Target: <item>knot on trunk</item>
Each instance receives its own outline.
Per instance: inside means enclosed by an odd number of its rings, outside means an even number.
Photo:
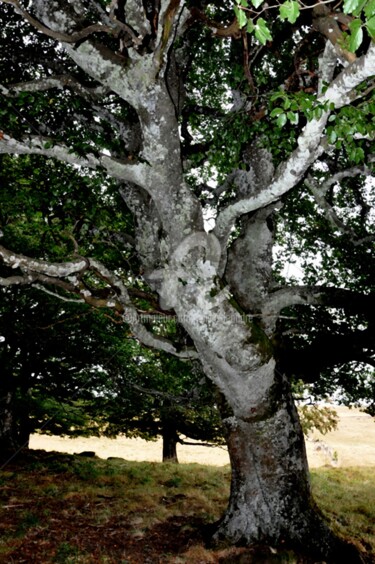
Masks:
[[[164,309],[170,309],[175,307],[179,302],[179,292],[182,287],[189,286],[190,291],[196,292],[197,286],[207,285],[207,281],[212,281],[216,275],[219,265],[221,254],[221,247],[219,241],[214,235],[203,232],[196,232],[183,239],[171,255],[169,263],[165,268],[156,270],[150,274],[149,279],[160,284],[159,294],[161,307]],[[200,249],[204,249],[204,254]]]

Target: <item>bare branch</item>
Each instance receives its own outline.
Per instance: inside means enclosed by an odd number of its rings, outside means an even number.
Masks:
[[[358,237],[354,230],[344,223],[338,216],[335,211],[333,206],[326,200],[325,195],[331,186],[338,183],[345,178],[355,177],[359,175],[368,176],[372,176],[372,170],[366,165],[354,167],[339,172],[325,180],[320,186],[316,180],[309,175],[305,183],[313,195],[317,203],[323,210],[326,218],[334,227],[342,233],[351,236],[354,244],[358,245],[367,242],[368,238],[374,237],[370,235],[358,238]],[[374,157],[370,157],[369,161],[373,161]]]
[[[323,182],[320,188],[320,192],[323,194],[326,194],[329,188],[333,185],[338,183],[345,178],[354,177],[359,175],[370,176],[374,173],[366,164],[365,165],[352,167],[348,169],[339,172],[331,176]],[[367,159],[369,163],[375,162],[375,155],[370,155]],[[308,179],[310,183],[313,180],[310,176]]]
[[[294,286],[292,287],[284,287],[277,290],[270,294],[262,310],[263,315],[273,315],[278,316],[279,312],[285,308],[296,305],[322,305],[334,308],[343,308],[349,314],[360,314],[371,315],[375,310],[375,296],[371,294],[365,295],[350,290],[321,286]]]
[[[31,136],[26,139],[19,141],[4,134],[0,139],[0,153],[21,154],[31,154],[42,155],[55,158],[63,162],[93,169],[103,167],[114,177],[132,182],[139,185],[149,185],[151,169],[146,163],[140,163],[130,160],[121,160],[102,154],[97,157],[92,154],[87,153],[85,157],[82,157],[73,152],[64,144],[55,144],[51,147],[52,140],[46,137],[40,136]]]
[[[130,327],[135,337],[142,343],[147,346],[170,353],[180,358],[186,359],[199,357],[195,350],[178,351],[174,345],[168,340],[153,334],[142,324],[140,316],[136,308],[132,303],[127,289],[120,278],[108,270],[105,266],[95,259],[80,258],[74,261],[62,263],[51,263],[17,254],[10,251],[0,245],[0,256],[5,264],[12,268],[19,268],[26,273],[22,276],[16,276],[5,278],[0,278],[0,285],[8,286],[18,284],[32,284],[38,281],[44,284],[57,286],[70,293],[79,294],[81,300],[93,306],[112,308],[122,314],[124,320]],[[80,287],[76,276],[89,269],[92,271],[108,284],[115,292],[115,298],[103,299],[98,299],[84,288]],[[44,288],[43,290],[63,300],[69,299]],[[73,276],[72,284],[60,279]]]
[[[13,269],[20,268],[26,272],[28,272],[44,274],[51,277],[66,277],[76,273],[81,272],[87,268],[87,260],[81,257],[69,262],[56,263],[52,263],[45,261],[28,257],[23,255],[14,253],[11,251],[0,245],[0,256],[5,264]]]
[[[158,26],[158,31],[156,41],[156,46],[153,57],[156,68],[160,70],[167,55],[170,46],[174,40],[177,33],[180,19],[185,6],[184,3],[179,0],[162,0],[160,4],[160,12]],[[188,13],[186,13],[187,18]]]
[[[117,298],[123,308],[123,316],[124,320],[130,327],[135,337],[141,341],[141,343],[147,346],[170,353],[180,358],[198,358],[198,353],[194,350],[188,350],[179,352],[170,341],[159,336],[153,334],[142,324],[137,310],[132,303],[127,289],[120,278],[119,278],[98,261],[90,258],[90,267],[99,273],[102,278],[112,287],[116,289],[118,294]],[[110,301],[106,303],[108,307],[112,306]]]
[[[0,286],[7,287],[13,286],[16,285],[29,285],[33,282],[35,278],[32,274],[22,276],[18,276],[0,277]]]
[[[341,30],[334,13],[332,13],[330,8],[319,3],[318,5],[313,8],[313,27],[328,39],[334,47],[339,57],[350,63],[356,60],[356,55],[341,47],[343,40],[343,33]],[[352,18],[350,16],[346,16],[347,20],[347,25]],[[343,17],[345,18],[344,14],[339,14]]]
[[[40,284],[34,284],[34,287],[45,293],[54,297],[62,301],[72,303],[85,303],[85,299],[75,298],[69,298],[61,295],[48,289],[44,286]]]
[[[36,80],[19,83],[4,85],[0,85],[0,92],[7,97],[16,97],[21,92],[37,92],[46,91],[55,88],[61,88],[68,87],[83,97],[92,99],[95,98],[100,98],[105,94],[109,92],[108,88],[101,85],[93,86],[92,88],[84,86],[77,81],[71,74],[62,74],[41,78]]]
[[[70,34],[63,33],[45,26],[38,20],[32,17],[27,11],[23,9],[18,0],[1,0],[1,2],[12,5],[17,13],[23,17],[27,22],[37,30],[49,37],[58,41],[66,43],[76,43],[88,37],[94,33],[107,33],[117,37],[121,29],[125,26],[127,32],[136,38],[130,28],[124,24],[118,25],[121,23],[116,20],[116,25],[111,26],[100,24],[93,24],[77,32],[74,32]]]

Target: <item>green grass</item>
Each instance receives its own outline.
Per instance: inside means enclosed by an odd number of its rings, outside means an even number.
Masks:
[[[0,562],[78,563],[87,564],[139,564],[143,562],[162,563],[216,563],[224,553],[205,548],[202,530],[220,517],[226,506],[229,489],[230,467],[213,467],[196,464],[179,464],[144,463],[115,460],[109,461],[46,453],[29,455],[22,463],[15,461],[0,473]],[[313,490],[318,504],[333,526],[339,533],[359,546],[375,561],[375,479],[372,468],[316,469],[312,475]]]
[[[374,556],[375,562],[375,476],[373,467],[354,467],[352,468],[324,468],[312,472],[312,483],[314,495],[319,506],[323,512],[328,518],[332,527],[343,536],[350,538],[355,542],[368,549]]]

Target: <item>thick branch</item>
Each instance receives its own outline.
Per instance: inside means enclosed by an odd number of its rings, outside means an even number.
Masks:
[[[92,100],[94,98],[101,99],[103,95],[109,92],[109,89],[101,85],[92,87],[86,87],[81,84],[70,74],[63,74],[46,77],[31,81],[21,83],[17,83],[5,86],[0,84],[0,92],[7,97],[15,97],[22,92],[40,92],[49,90],[55,88],[61,88],[68,87],[84,98],[88,98]]]
[[[27,272],[32,272],[44,274],[53,277],[66,277],[78,272],[81,272],[87,268],[87,260],[81,257],[69,262],[56,263],[52,263],[45,261],[28,257],[23,255],[14,253],[11,251],[0,245],[0,256],[5,264],[13,269],[20,268]]]
[[[122,314],[124,320],[130,327],[134,335],[144,345],[161,350],[181,358],[197,358],[197,353],[193,350],[178,351],[170,341],[159,336],[152,334],[142,323],[136,307],[132,303],[128,291],[120,278],[113,274],[103,265],[94,259],[81,258],[69,262],[59,263],[51,263],[13,253],[0,245],[0,256],[5,264],[13,269],[20,268],[25,274],[21,276],[14,276],[6,278],[0,278],[0,285],[6,286],[39,282],[59,287],[68,292],[78,294],[82,300],[95,307],[102,307],[113,308]],[[92,271],[110,286],[116,294],[114,299],[103,299],[94,297],[90,291],[80,286],[77,276],[87,269]],[[70,283],[60,279],[69,277]]]
[[[138,163],[131,160],[127,161],[115,159],[103,154],[97,157],[92,154],[88,154],[84,157],[79,156],[66,146],[62,144],[55,144],[50,147],[52,141],[48,138],[40,136],[31,136],[23,141],[19,141],[4,134],[0,140],[0,153],[19,154],[31,154],[42,155],[55,158],[63,162],[93,169],[100,167],[105,168],[110,175],[121,180],[127,180],[141,186],[150,184],[151,167],[144,163]]]
[[[90,37],[73,45],[62,37],[60,40],[64,48],[73,61],[90,76],[112,91],[117,93],[120,97],[137,109],[142,109],[144,102],[142,96],[155,78],[156,70],[153,63],[151,54],[141,57],[134,51],[129,49],[127,58],[120,53],[109,48]],[[63,35],[70,34],[66,31],[77,26],[77,14],[64,8],[56,2],[52,6],[42,0],[35,0],[35,10],[38,17],[48,29],[61,33],[61,26],[64,26]],[[108,27],[126,33],[131,35],[133,44],[139,44],[138,39],[127,25],[116,20],[115,23],[108,17]],[[143,80],[138,80],[141,75]]]
[[[4,3],[12,5],[17,13],[23,17],[27,22],[37,30],[47,36],[58,41],[66,43],[76,43],[85,39],[95,33],[107,33],[117,37],[123,28],[133,39],[136,44],[138,42],[137,38],[130,28],[124,24],[118,21],[114,22],[114,26],[99,24],[93,24],[79,31],[68,34],[47,27],[38,20],[32,17],[27,11],[23,9],[18,0],[0,0]]]
[[[343,42],[343,34],[337,21],[339,18],[342,23],[350,24],[352,17],[341,14],[337,14],[332,13],[330,7],[319,4],[313,8],[313,26],[333,44],[339,57],[344,59],[350,63],[356,60],[356,55],[342,48],[340,44]]]
[[[36,278],[34,275],[30,274],[29,275],[19,276],[0,277],[0,286],[7,287],[13,286],[16,285],[30,285]]]
[[[354,292],[350,290],[319,286],[295,286],[281,288],[270,294],[265,305],[262,310],[263,314],[277,316],[282,309],[296,305],[323,305],[328,307],[345,309],[348,314],[364,314],[367,316],[373,315],[375,311],[375,296],[372,294],[362,294]]]

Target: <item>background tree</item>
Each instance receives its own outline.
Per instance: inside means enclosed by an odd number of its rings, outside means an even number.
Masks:
[[[223,441],[219,414],[212,402],[212,391],[199,367],[144,350],[134,339],[127,337],[122,326],[116,325],[100,312],[95,311],[86,305],[66,303],[62,306],[50,297],[34,290],[26,291],[3,289],[0,320],[0,360],[2,368],[0,383],[0,436],[2,453],[28,447],[30,434],[40,431],[49,434],[72,436],[104,436],[114,437],[120,434],[152,440],[160,436],[163,438],[163,461],[177,461],[177,444],[186,442],[186,437],[217,443]]]
[[[78,167],[101,185],[91,196],[102,206],[102,198],[117,186],[124,203],[117,202],[119,220],[132,217],[126,229],[133,239],[134,266],[130,269],[125,245],[114,257],[99,255],[88,231],[78,238],[72,225],[66,239],[74,244],[73,250],[62,243],[48,256],[0,246],[5,271],[1,284],[43,284],[64,297],[67,292],[93,306],[107,306],[126,321],[134,335],[144,344],[181,358],[199,358],[204,370],[226,400],[220,405],[232,467],[232,486],[228,508],[213,538],[237,543],[290,541],[326,560],[358,559],[329,531],[312,504],[303,436],[290,389],[290,377],[297,372],[306,379],[318,378],[325,368],[352,359],[372,363],[373,299],[364,279],[353,272],[355,288],[340,284],[283,284],[273,266],[273,247],[283,222],[282,209],[290,205],[291,233],[309,227],[306,215],[312,197],[329,221],[332,248],[340,248],[343,232],[350,233],[351,249],[369,245],[373,237],[367,208],[372,203],[365,179],[371,175],[373,86],[370,79],[375,73],[374,21],[373,2],[311,7],[288,0],[283,3],[240,2],[235,6],[236,18],[228,2],[86,2],[2,1],[1,71],[3,98],[0,152],[57,159]],[[296,357],[287,338],[293,331],[319,333],[319,328],[303,323],[306,307],[322,307],[338,328],[341,317],[349,320],[349,333],[359,338],[348,341],[347,331],[337,331],[333,354],[325,354],[312,372],[303,357],[297,369],[287,361]],[[183,348],[164,328],[143,324],[142,313],[153,308],[157,296],[160,309],[176,316],[187,334]],[[356,178],[351,193],[364,203],[356,206],[345,198],[349,178]],[[295,327],[282,328],[290,307],[298,317]],[[326,342],[314,334],[305,338],[306,348]],[[322,259],[318,282],[327,265]],[[203,219],[212,219],[207,233]],[[370,256],[361,250],[357,260]]]
[[[110,338],[101,339],[108,323],[104,322],[87,307],[67,305],[58,308],[54,302],[33,289],[25,292],[2,290],[0,325],[2,340],[0,344],[1,373],[0,386],[0,435],[2,452],[28,448],[30,434],[40,430],[50,434],[97,436],[104,432],[105,422],[103,415],[93,418],[96,397],[95,393],[103,384],[102,366],[108,353],[103,344],[108,345]]]
[[[199,365],[188,363],[172,358],[167,358],[165,354],[147,352],[134,342],[133,349],[132,364],[124,371],[124,359],[121,355],[116,355],[116,368],[112,362],[108,370],[112,376],[95,405],[96,410],[104,415],[106,422],[105,434],[111,436],[123,433],[131,437],[140,437],[147,440],[153,440],[159,437],[163,438],[162,457],[164,462],[178,462],[177,445],[182,444],[193,446],[197,443],[190,440],[201,441],[208,446],[223,444],[223,431],[217,404],[222,399],[206,379]],[[217,397],[217,402],[213,402],[213,395]]]

